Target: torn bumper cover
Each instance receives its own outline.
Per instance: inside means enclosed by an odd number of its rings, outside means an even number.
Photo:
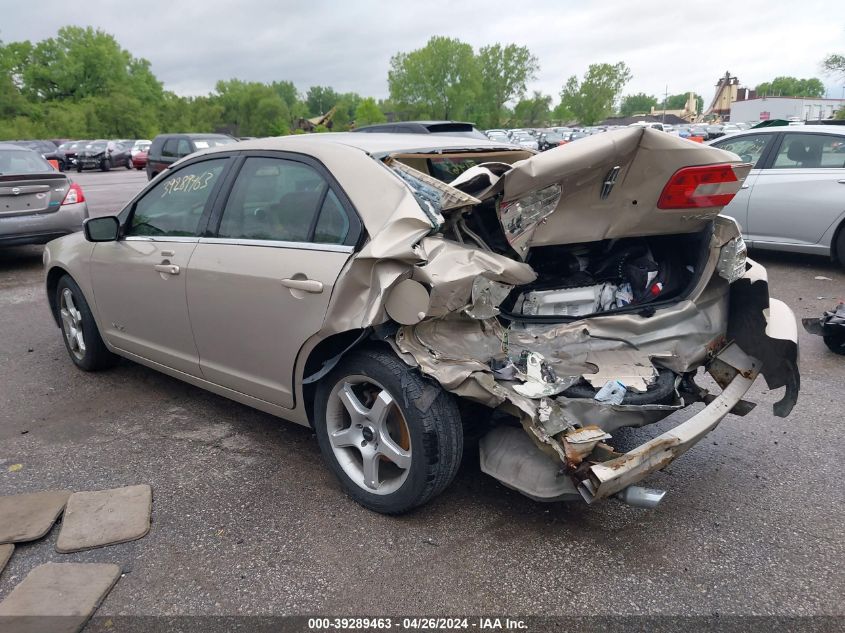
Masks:
[[[649,474],[662,469],[713,430],[721,421],[741,400],[753,383],[760,369],[760,362],[744,353],[737,345],[731,344],[719,354],[714,362],[721,365],[720,371],[734,374],[721,393],[700,412],[685,422],[621,456],[590,466],[585,477],[578,485],[578,490],[588,503],[610,496],[641,480]]]
[[[744,416],[753,405],[742,399],[760,373],[771,389],[785,387],[784,397],[773,406],[776,416],[787,416],[796,402],[799,385],[797,327],[794,315],[785,304],[769,297],[765,269],[748,259],[745,274],[731,285],[721,285],[685,306],[677,305],[647,318],[629,315],[597,317],[548,329],[503,330],[492,320],[438,319],[399,329],[396,340],[397,350],[455,394],[516,414],[534,445],[534,451],[506,427],[493,428],[481,446],[482,470],[508,486],[538,500],[550,501],[582,497],[588,502],[613,496],[670,463],[713,430],[729,412]],[[610,404],[587,397],[573,397],[556,392],[527,395],[504,377],[504,370],[491,370],[487,363],[507,343],[512,351],[531,346],[553,365],[559,376],[619,369],[631,380],[632,370],[642,370],[644,362],[670,368],[676,377],[674,396],[660,404]],[[696,402],[706,403],[704,409],[669,431],[622,455],[606,442],[620,426],[640,426],[657,421]],[[703,365],[723,390],[714,396],[692,384],[691,375]],[[597,359],[618,358],[615,364]]]

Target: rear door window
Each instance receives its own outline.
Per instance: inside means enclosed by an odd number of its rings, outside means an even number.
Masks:
[[[289,242],[314,242],[328,244],[344,244],[350,236],[351,227],[350,216],[327,181],[314,167],[298,161],[266,157],[249,157],[245,161],[232,188],[222,215],[218,234],[219,238],[262,240]]]
[[[772,165],[772,169],[788,169],[845,168],[845,136],[839,136],[820,134],[811,134],[791,133],[787,132],[784,135]]]
[[[177,152],[177,157],[181,158],[190,154],[193,153],[193,148],[192,150],[191,143],[186,139],[181,139],[178,141]]]

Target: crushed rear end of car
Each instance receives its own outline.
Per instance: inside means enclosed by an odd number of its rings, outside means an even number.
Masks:
[[[588,503],[615,495],[637,505],[653,505],[661,496],[633,486],[702,440],[727,414],[746,415],[755,405],[742,399],[760,373],[771,389],[786,387],[783,399],[774,406],[775,415],[789,415],[799,390],[797,331],[794,315],[783,303],[770,298],[764,268],[747,258],[738,224],[718,213],[738,190],[751,167],[732,154],[649,129],[630,128],[599,135],[539,155],[515,152],[430,151],[398,153],[381,159],[410,192],[372,240],[350,262],[335,291],[326,323],[337,331],[367,324],[404,360],[457,396],[496,410],[496,422],[480,440],[481,469],[515,490],[539,500],[585,499]],[[665,433],[625,453],[614,448],[614,436],[620,428],[649,425],[694,405],[701,409]],[[710,373],[722,391],[711,393],[694,382],[700,369]]]

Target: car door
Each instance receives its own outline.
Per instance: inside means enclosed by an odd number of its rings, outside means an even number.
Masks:
[[[832,225],[845,213],[845,135],[786,131],[780,137],[779,142],[767,167],[761,171],[755,183],[748,209],[748,232],[755,246],[770,244],[815,245]]]
[[[748,214],[748,208],[751,195],[765,159],[770,153],[776,139],[776,134],[768,133],[752,133],[754,134],[733,135],[719,140],[711,144],[712,146],[732,152],[738,155],[743,161],[754,165],[737,193],[728,205],[724,207],[721,213],[734,218],[739,224],[743,232],[743,238],[749,239],[748,229],[749,225]]]
[[[225,203],[221,203],[211,222],[218,226],[215,237],[201,239],[190,261],[187,279],[187,294],[193,334],[199,353],[201,370],[208,381],[289,409],[294,406],[293,373],[301,345],[321,328],[335,281],[350,256],[361,232],[361,224],[346,196],[322,166],[299,155],[252,155],[245,157]]]
[[[117,241],[95,244],[91,259],[91,278],[101,331],[108,342],[120,349],[143,358],[192,375],[200,376],[197,350],[192,337],[185,294],[187,265],[210,215],[211,206],[226,172],[228,157],[209,158],[179,168],[155,184],[133,203],[123,224],[123,237]]]

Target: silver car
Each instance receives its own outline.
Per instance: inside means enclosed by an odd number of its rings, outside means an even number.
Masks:
[[[836,126],[819,125],[763,128],[736,133],[712,142],[711,146],[731,151],[754,166],[736,197],[724,208],[724,213],[736,219],[742,228],[744,238],[750,247],[831,256],[845,266],[845,130]]]
[[[24,244],[41,244],[60,236],[81,230],[83,221],[88,217],[88,210],[82,189],[65,174],[57,171],[37,152],[16,145],[0,143],[0,247]]]
[[[765,269],[748,259],[735,221],[717,214],[743,183],[749,168],[735,155],[646,128],[629,128],[600,134],[543,154],[479,139],[391,134],[319,134],[248,141],[194,153],[158,176],[117,215],[87,220],[84,233],[52,241],[45,250],[46,291],[72,362],[83,370],[104,369],[122,356],[237,401],[314,428],[324,460],[352,498],[378,512],[402,513],[430,500],[452,482],[462,458],[465,429],[480,440],[481,469],[507,486],[540,500],[621,498],[637,505],[655,504],[663,494],[635,485],[697,443],[729,413],[744,415],[754,406],[742,399],[760,373],[771,389],[786,388],[774,411],[782,417],[790,413],[799,391],[797,324],[787,305],[769,297]],[[654,423],[697,402],[705,406],[672,429],[625,453],[612,447],[618,428]],[[715,377],[722,391],[712,394],[694,382],[702,367]]]

